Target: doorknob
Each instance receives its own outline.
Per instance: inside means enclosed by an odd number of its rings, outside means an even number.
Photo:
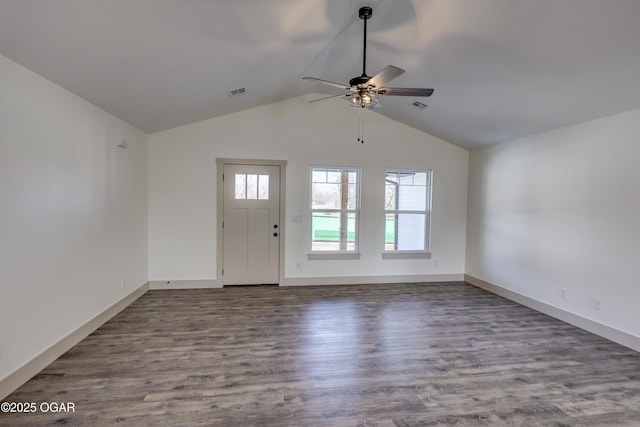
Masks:
[[[275,223],[273,226],[274,229],[277,229],[278,227],[277,223],[276,225]]]
[[[275,231],[273,234],[274,237],[277,237],[278,235],[277,231],[276,233]]]

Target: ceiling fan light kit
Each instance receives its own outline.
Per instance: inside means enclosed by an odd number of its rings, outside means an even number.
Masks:
[[[369,108],[376,108],[381,106],[378,96],[373,92],[364,91],[360,94],[354,94],[349,97],[349,105],[354,107]]]

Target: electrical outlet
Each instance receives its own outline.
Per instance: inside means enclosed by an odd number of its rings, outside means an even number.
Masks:
[[[591,301],[591,305],[592,309],[598,311],[602,311],[602,306],[603,304],[601,299],[597,298],[592,298]]]
[[[560,297],[562,300],[566,300],[567,298],[567,289],[565,288],[559,288],[560,293]]]

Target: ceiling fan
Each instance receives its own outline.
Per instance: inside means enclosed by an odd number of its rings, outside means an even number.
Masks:
[[[377,108],[381,106],[378,96],[403,96],[426,97],[430,97],[435,90],[426,88],[400,88],[384,87],[384,85],[404,73],[405,71],[398,67],[390,65],[385,68],[373,77],[369,77],[366,73],[367,20],[372,17],[372,7],[365,6],[359,9],[359,16],[364,22],[363,55],[363,70],[362,75],[350,79],[349,85],[337,83],[313,77],[303,77],[303,79],[347,90],[346,94],[335,95],[310,101],[313,102],[340,96],[344,96],[348,98],[350,105],[363,108]]]

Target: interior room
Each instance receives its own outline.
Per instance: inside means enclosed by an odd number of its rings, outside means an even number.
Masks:
[[[640,71],[640,2],[565,0],[347,0],[265,1],[125,0],[1,0],[0,5],[0,267],[0,425],[112,425],[329,425],[333,426],[516,425],[640,425],[640,263],[639,197]]]

